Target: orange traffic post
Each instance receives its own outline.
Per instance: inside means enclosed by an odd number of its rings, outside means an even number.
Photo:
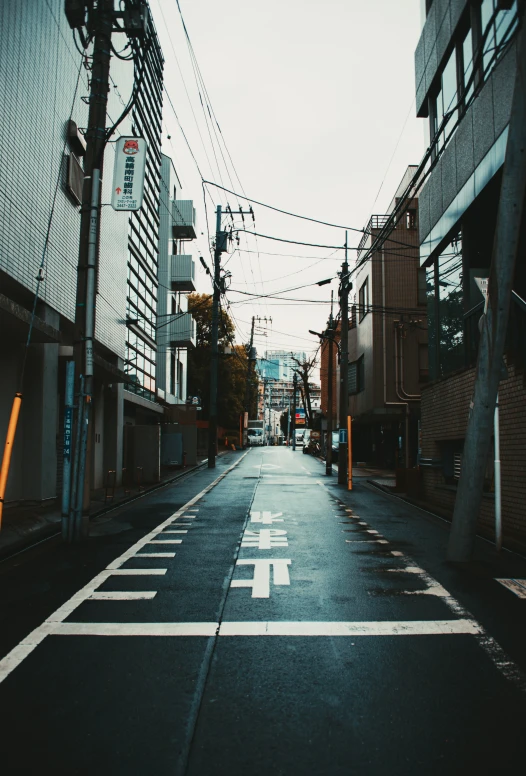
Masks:
[[[13,402],[7,433],[4,451],[0,473],[0,530],[1,530],[4,499],[7,483],[14,440],[16,432],[18,420],[22,399],[22,393],[16,393]]]
[[[348,450],[348,490],[352,490],[352,435],[351,417],[349,414],[347,417],[347,428]]]

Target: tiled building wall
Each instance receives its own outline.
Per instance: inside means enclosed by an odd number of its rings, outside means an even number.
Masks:
[[[65,189],[67,159],[70,149],[65,143],[67,123],[70,117],[82,128],[87,126],[88,107],[82,99],[89,93],[89,71],[83,66],[64,13],[63,0],[50,0],[46,3],[4,0],[0,5],[0,81],[2,96],[0,116],[0,267],[33,293],[45,242],[57,181],[60,176],[46,255],[44,279],[39,290],[41,299],[67,319],[74,321],[80,224],[80,208]],[[124,356],[124,333],[127,237],[127,215],[104,205],[101,216],[101,243],[98,285],[96,329],[96,338],[118,355]],[[132,65],[113,58],[111,64],[112,85],[108,105],[108,125],[117,118],[131,91],[133,72]],[[114,150],[110,143],[105,155],[102,203],[110,203]],[[129,130],[129,120],[118,129],[117,136]]]
[[[523,459],[526,446],[526,390],[524,373],[511,364],[508,368],[508,378],[501,381],[499,389],[501,452],[503,533],[505,545],[519,549],[526,550],[526,517],[523,506],[526,501],[526,480],[523,469]],[[474,386],[475,372],[474,367],[425,388],[422,393],[422,456],[439,459],[441,454],[439,442],[443,440],[463,439],[466,431],[469,406]],[[423,468],[423,496],[428,503],[442,509],[452,515],[455,499],[455,491],[444,486],[444,479],[441,468]],[[484,495],[480,515],[479,532],[491,539],[494,535],[494,503],[492,494]]]
[[[27,1],[5,0],[0,5],[0,82],[2,89],[0,123],[0,267],[33,292],[44,245],[57,177],[61,171],[65,175],[64,145],[79,69],[81,74],[72,117],[80,126],[86,126],[87,106],[79,98],[87,93],[87,71],[81,66],[81,59],[74,47],[72,34],[65,18],[61,0],[50,0],[49,4]],[[62,178],[57,197],[46,261],[45,279],[40,289],[42,299],[69,319],[74,320],[79,224],[78,209],[65,192]]]

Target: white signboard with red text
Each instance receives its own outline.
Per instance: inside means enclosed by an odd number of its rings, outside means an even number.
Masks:
[[[142,207],[147,146],[146,140],[141,137],[120,137],[116,144],[111,205],[115,211],[133,211],[138,210]]]

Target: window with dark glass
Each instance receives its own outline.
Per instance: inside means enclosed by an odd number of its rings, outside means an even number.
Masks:
[[[359,290],[359,320],[361,321],[369,311],[369,289],[368,280],[367,278]]]
[[[464,343],[464,304],[462,280],[462,242],[460,233],[433,262],[427,269],[426,282],[428,313],[429,370],[431,379],[437,379],[465,366]]]
[[[480,17],[483,46],[483,54],[482,58],[483,74],[485,79],[490,75],[502,50],[517,28],[518,24],[517,4],[516,0],[512,4],[512,8],[499,10],[499,0],[483,0],[480,7]]]

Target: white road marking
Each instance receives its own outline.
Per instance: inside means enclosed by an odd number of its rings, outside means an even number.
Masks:
[[[166,636],[170,637],[181,636],[197,636],[210,637],[216,635],[219,624],[214,622],[166,623],[86,623],[64,622],[57,625],[56,635],[91,636]]]
[[[402,552],[398,551],[391,551],[391,554],[396,557],[404,557],[404,555]]]
[[[104,592],[94,592],[89,596],[88,600],[109,600],[107,601],[116,600],[151,600],[157,595],[156,591],[108,591]]]
[[[107,577],[116,575],[125,576],[158,576],[165,575],[167,571],[167,568],[139,569],[130,569],[128,568],[124,569],[120,568],[115,570],[110,570]]]
[[[495,580],[512,592],[520,598],[526,598],[526,580],[522,579],[504,578],[495,578]]]
[[[287,533],[285,530],[271,529],[262,529],[258,531],[245,530],[241,543],[241,547],[255,547],[260,550],[269,550],[276,547],[288,547]]]
[[[162,540],[160,539],[153,539],[148,542],[150,544],[181,544],[183,540],[177,539],[179,540],[171,539]]]
[[[139,558],[147,557],[154,558],[172,558],[176,557],[176,552],[142,552],[144,553],[139,553],[134,557]]]
[[[370,540],[365,539],[363,540],[345,540],[346,543],[389,543],[385,540],[369,539]]]
[[[369,528],[366,532],[371,534],[375,534],[378,535],[379,533],[378,531],[370,529]]]
[[[239,579],[231,581],[231,587],[242,588],[252,588],[252,598],[269,598],[270,594],[270,569],[273,568],[273,581],[276,586],[286,585],[290,585],[290,579],[288,567],[291,563],[291,559],[238,559],[235,567],[243,565],[254,565],[254,575],[252,579]]]
[[[39,626],[31,632],[0,661],[0,683],[42,642],[44,638],[54,632],[71,613],[82,603],[115,571],[131,558],[136,556],[149,542],[155,536],[166,527],[192,507],[205,495],[227,476],[230,471],[237,467],[250,451],[247,451],[211,483],[190,500],[179,510],[137,542],[114,561],[108,565],[106,570],[99,573],[83,588],[78,591]]]
[[[162,535],[167,534],[187,534],[189,530],[183,529],[185,530],[179,529],[165,529],[162,533]]]
[[[251,511],[251,522],[254,523],[271,524],[275,522],[284,522],[283,518],[281,517],[283,513],[279,512],[273,514],[269,511]]]
[[[374,636],[479,635],[482,629],[475,621],[468,619],[456,619],[452,620],[426,621],[307,622],[268,621],[254,622],[249,621],[213,623],[209,622],[171,623],[84,623],[66,622],[58,624],[53,635],[62,636],[162,636],[166,637],[195,636],[209,637],[216,635],[227,637],[262,636],[279,636],[322,637],[345,636],[349,637]]]
[[[441,598],[451,611],[458,617],[474,622],[479,629],[479,634],[475,637],[477,642],[505,678],[519,687],[521,691],[526,692],[526,677],[518,666],[508,658],[501,646],[479,624],[474,621],[469,612],[432,577],[424,571],[420,578],[426,583],[427,587],[425,591],[405,591],[406,594],[420,594],[435,595]],[[393,553],[397,557],[403,557],[412,566],[417,565],[401,552],[397,554]],[[317,484],[327,491],[327,485],[321,480],[316,480]],[[389,544],[388,540],[378,540],[383,544]]]

